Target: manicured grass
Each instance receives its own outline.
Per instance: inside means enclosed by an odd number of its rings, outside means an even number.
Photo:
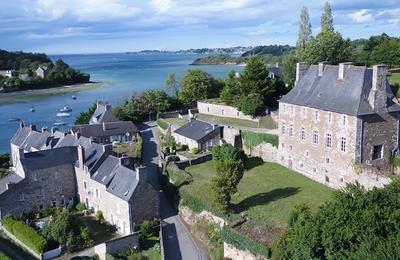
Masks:
[[[302,203],[308,204],[314,211],[322,204],[331,197],[333,190],[323,185],[313,181],[301,175],[275,163],[260,163],[260,160],[254,158],[249,160],[248,170],[245,173],[238,187],[238,191],[232,198],[233,208],[237,216],[244,214],[248,216],[248,220],[237,229],[242,234],[248,237],[262,242],[271,246],[272,241],[282,234],[286,228],[289,215],[294,205]],[[210,161],[205,163],[192,166],[185,169],[193,176],[193,181],[188,185],[182,187],[183,191],[188,193],[194,197],[198,198],[206,205],[212,205],[210,182],[212,176],[215,172],[213,162]]]
[[[183,126],[184,125],[187,123],[188,123],[188,121],[183,119],[177,118],[169,118],[165,119],[161,119],[163,120],[170,124],[171,125]]]
[[[391,84],[399,83],[400,85],[400,73],[391,73],[388,77]]]
[[[159,118],[158,120],[157,118],[157,123],[160,128],[165,130],[166,129],[170,126],[169,125],[164,119]]]
[[[98,221],[96,219],[94,216],[81,216],[81,218],[84,223],[88,228],[92,239],[94,240],[96,245],[104,242],[110,240],[119,236],[118,233],[115,232],[115,228],[114,227],[102,224]]]
[[[256,122],[253,121],[234,118],[226,117],[222,117],[204,114],[198,113],[200,114],[195,114],[197,119],[205,121],[216,124],[228,125],[232,126],[243,127],[258,128],[275,129],[276,125],[272,118],[268,116],[264,117],[260,120],[260,124]]]
[[[119,155],[125,154],[129,157],[135,158],[137,157],[135,143],[125,142],[124,143],[120,143],[113,145],[113,151]]]

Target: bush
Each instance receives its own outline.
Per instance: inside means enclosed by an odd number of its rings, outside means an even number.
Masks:
[[[87,248],[92,247],[94,245],[94,241],[91,239],[88,227],[83,227],[82,229],[81,227],[80,233],[81,239],[84,247]]]
[[[153,230],[151,222],[147,220],[145,220],[141,225],[140,227],[141,235],[146,238],[151,236],[153,234]]]
[[[199,153],[199,149],[195,147],[193,148],[192,148],[191,152],[194,154],[198,154]]]
[[[222,237],[224,241],[225,242],[234,246],[240,250],[247,250],[251,252],[252,254],[257,255],[263,256],[267,258],[269,258],[270,254],[270,248],[256,241],[251,240],[241,235],[232,229],[226,226],[225,225],[222,229]]]
[[[57,210],[56,208],[52,207],[48,208],[44,208],[39,211],[39,214],[40,218],[48,217],[49,216],[55,214],[55,213]]]
[[[162,119],[157,119],[157,123],[160,128],[166,130],[169,126],[169,124],[165,121]]]
[[[86,207],[84,203],[79,202],[75,207],[77,211],[81,212],[86,209]]]
[[[2,252],[0,250],[0,260],[10,260],[10,258]]]
[[[255,116],[260,108],[264,105],[261,95],[255,94],[253,95],[249,95],[243,98],[240,102],[239,107],[238,109],[246,115]]]
[[[22,242],[38,254],[43,253],[47,245],[47,240],[37,233],[32,227],[28,226],[22,221],[16,220],[10,217],[5,218],[1,221],[5,228]]]
[[[143,144],[143,140],[141,136],[139,135],[138,134],[135,148],[136,150],[136,156],[137,158],[141,158],[142,156]]]
[[[99,211],[96,211],[96,218],[101,224],[105,224],[107,223],[105,219],[102,211],[101,210],[97,210]]]
[[[251,149],[251,148],[263,143],[269,143],[273,146],[277,148],[279,144],[279,136],[271,134],[263,133],[256,133],[248,131],[242,131],[242,137],[245,145]]]

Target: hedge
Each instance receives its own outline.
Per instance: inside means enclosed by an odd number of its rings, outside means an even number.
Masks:
[[[0,252],[0,260],[10,260],[10,258],[1,251]]]
[[[232,245],[238,249],[241,250],[247,250],[251,252],[253,254],[257,256],[258,255],[264,256],[268,259],[271,253],[270,248],[256,241],[248,239],[232,229],[226,226],[225,225],[222,229],[222,237],[224,241],[225,242]]]
[[[157,119],[157,123],[159,127],[165,130],[166,129],[169,127],[169,124],[162,119]]]
[[[258,133],[247,131],[242,131],[242,137],[244,142],[247,147],[251,148],[263,143],[270,143],[273,147],[278,147],[279,143],[279,137],[280,136],[271,134],[263,133]]]
[[[3,218],[2,223],[5,229],[6,229],[16,237],[23,243],[34,251],[39,254],[43,253],[47,245],[47,240],[40,235],[31,227],[27,225],[22,221],[16,220],[10,217],[8,217],[4,219]]]

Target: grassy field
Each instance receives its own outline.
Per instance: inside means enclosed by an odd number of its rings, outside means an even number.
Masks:
[[[400,73],[390,73],[392,74],[388,76],[390,77],[388,77],[391,84],[399,83],[400,85]]]
[[[170,124],[171,125],[183,126],[184,125],[187,123],[188,123],[188,121],[183,119],[177,118],[168,118],[164,119],[161,120],[163,120]]]
[[[250,158],[248,168],[238,188],[238,192],[232,197],[233,208],[237,216],[245,214],[249,217],[249,220],[240,226],[237,230],[248,237],[262,242],[271,246],[272,241],[282,234],[286,228],[290,212],[294,205],[302,203],[306,203],[314,210],[331,197],[333,190],[323,185],[313,181],[295,172],[289,170],[277,164],[271,163],[264,163],[256,158]],[[210,185],[209,185],[211,177],[215,173],[212,161],[204,163],[186,168],[186,169],[193,177],[193,182],[188,185],[182,187],[183,191],[201,199],[207,205],[212,204]]]
[[[129,157],[135,158],[137,157],[135,143],[134,143],[122,142],[124,143],[120,143],[113,145],[113,151],[119,155],[124,154],[125,154]]]
[[[214,116],[200,113],[195,115],[197,119],[209,122],[216,124],[229,125],[233,126],[242,127],[260,128],[273,129],[277,128],[276,124],[271,117],[268,116],[261,119],[259,125],[258,123],[253,121],[234,118],[224,117]]]
[[[108,83],[86,83],[84,84],[78,84],[71,86],[58,87],[52,88],[33,90],[18,91],[14,92],[6,93],[0,93],[0,105],[18,103],[23,103],[43,99],[50,96],[57,95],[65,94],[84,91],[105,87],[111,85]]]
[[[94,216],[81,216],[81,219],[88,228],[91,236],[93,240],[94,240],[96,245],[112,239],[115,238],[119,237],[118,233],[115,232],[114,228],[100,223]]]

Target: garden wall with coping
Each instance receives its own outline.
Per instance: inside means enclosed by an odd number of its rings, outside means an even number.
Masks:
[[[98,245],[94,247],[95,254],[97,254],[101,260],[105,260],[106,258],[106,254],[114,255],[132,248],[139,248],[139,236],[140,232],[136,232],[129,235],[111,240],[108,241]]]
[[[280,163],[278,159],[278,149],[271,144],[269,143],[263,143],[250,148],[245,145],[243,145],[244,150],[246,154],[251,156],[258,157],[262,158],[263,161],[268,162]]]
[[[240,119],[252,121],[257,122],[259,122],[260,118],[254,118],[250,116],[244,114],[236,108],[234,107],[222,104],[215,104],[210,102],[204,101],[197,101],[197,106],[199,113],[204,114],[217,116],[222,117],[227,117]]]
[[[187,167],[198,164],[208,161],[212,160],[212,154],[207,154],[205,155],[199,156],[199,157],[194,159],[190,159],[183,161],[174,162],[174,163],[179,169],[183,170]]]

